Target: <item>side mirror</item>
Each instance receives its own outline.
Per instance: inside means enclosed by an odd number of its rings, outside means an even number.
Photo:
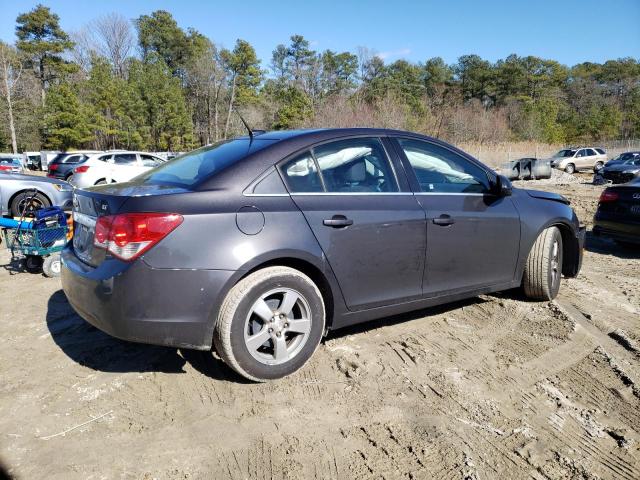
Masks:
[[[513,187],[509,179],[502,175],[497,175],[494,186],[495,194],[502,197],[511,196]]]

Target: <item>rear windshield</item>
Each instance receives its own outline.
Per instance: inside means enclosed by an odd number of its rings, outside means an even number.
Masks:
[[[5,158],[0,158],[0,164],[11,165],[21,165],[21,162],[19,158],[11,158],[3,157]]]
[[[255,139],[251,142],[245,138],[241,138],[221,142],[198,149],[170,160],[136,177],[132,182],[144,184],[172,185],[187,188],[192,187],[244,158],[248,155],[264,148],[273,143],[274,140],[267,140]]]

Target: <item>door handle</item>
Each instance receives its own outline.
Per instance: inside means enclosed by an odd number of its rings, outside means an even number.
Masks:
[[[446,214],[443,214],[438,217],[432,219],[433,223],[437,225],[443,226],[447,226],[451,225],[455,223],[455,221],[451,216]]]
[[[323,219],[323,225],[328,226],[335,228],[343,228],[349,226],[353,224],[353,220],[349,219],[343,215],[335,215],[330,219]]]

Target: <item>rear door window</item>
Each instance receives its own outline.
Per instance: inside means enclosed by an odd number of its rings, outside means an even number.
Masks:
[[[127,153],[125,154],[114,154],[113,161],[114,164],[119,165],[133,166],[137,165],[137,155],[134,153]]]
[[[309,151],[308,151],[287,162],[282,166],[281,170],[291,193],[304,193],[323,192],[322,182],[319,175],[315,161]]]
[[[140,154],[140,157],[142,165],[146,167],[154,167],[159,165],[163,162],[160,159],[147,154]]]
[[[85,157],[87,156],[78,154],[79,155],[71,155],[63,159],[63,163],[67,164],[71,164],[78,163],[87,158]]]
[[[324,144],[313,148],[313,153],[321,174],[327,192],[336,193],[386,193],[398,191],[398,185],[389,160],[381,141],[377,138],[353,138]]]

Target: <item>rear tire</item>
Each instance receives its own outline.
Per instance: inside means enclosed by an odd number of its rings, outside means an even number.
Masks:
[[[558,227],[549,227],[542,232],[536,240],[529,253],[525,267],[523,278],[523,286],[525,295],[529,298],[537,300],[546,301],[552,300],[557,296],[560,286],[562,274],[562,237]]]
[[[304,365],[319,345],[325,326],[325,310],[322,295],[311,279],[299,271],[288,267],[274,266],[257,271],[244,278],[230,290],[221,306],[214,336],[214,347],[225,363],[245,378],[259,382],[281,378],[291,374]]]
[[[570,163],[566,165],[565,170],[566,173],[571,174],[575,173],[576,169],[574,164],[572,163]]]
[[[108,182],[104,179],[102,179],[98,181],[93,185],[106,185],[107,183]]]
[[[59,254],[54,254],[45,258],[42,267],[43,272],[46,277],[52,278],[60,276],[61,268],[61,262]]]

